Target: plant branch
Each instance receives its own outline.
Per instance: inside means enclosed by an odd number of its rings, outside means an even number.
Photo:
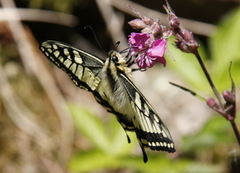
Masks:
[[[42,22],[55,24],[62,25],[70,27],[72,27],[76,26],[79,22],[77,18],[78,17],[73,16],[73,15],[57,12],[50,11],[46,10],[32,9],[16,8],[1,8],[0,11],[0,21],[7,21],[5,20],[12,21],[18,21],[20,18],[22,22],[23,21],[27,21]],[[17,12],[18,14],[18,16],[12,15],[7,15],[7,19],[5,14],[13,14]]]
[[[0,0],[3,9],[7,8],[11,8],[11,14],[7,9],[4,14],[6,21],[11,32],[17,47],[19,53],[22,59],[25,68],[28,72],[32,72],[38,79],[48,96],[54,108],[57,113],[61,123],[61,129],[60,131],[61,135],[61,139],[60,148],[58,152],[59,157],[62,165],[66,165],[72,149],[72,144],[74,136],[73,120],[70,115],[67,104],[64,99],[58,88],[51,78],[49,74],[47,69],[44,64],[41,60],[42,59],[39,55],[35,47],[33,47],[34,39],[31,34],[30,35],[24,27],[25,26],[21,23],[21,19],[16,10],[16,6],[13,0]],[[8,20],[10,16],[14,16],[14,20]]]
[[[233,129],[238,142],[238,143],[240,147],[240,137],[238,129],[234,120],[230,121],[231,123],[231,125]]]
[[[221,107],[224,108],[222,100],[219,93],[216,88],[206,68],[202,60],[200,55],[199,54],[197,50],[196,52],[194,52],[195,55],[205,75],[215,95],[217,99],[218,100]]]

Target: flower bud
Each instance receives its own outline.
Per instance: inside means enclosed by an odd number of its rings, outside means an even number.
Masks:
[[[212,108],[219,108],[219,106],[216,101],[215,99],[211,98],[207,98],[206,101],[207,105]]]
[[[146,27],[146,24],[140,19],[135,19],[127,23],[134,29],[142,29]]]
[[[169,23],[170,27],[172,27],[174,29],[179,27],[180,23],[179,18],[175,16],[171,18],[169,16]]]
[[[235,97],[234,96],[230,91],[226,90],[223,92],[223,97],[226,102],[234,103],[235,101]]]
[[[181,39],[175,39],[176,46],[182,51],[186,53],[194,53],[196,52],[198,47],[199,47],[199,44],[194,40],[188,41]]]

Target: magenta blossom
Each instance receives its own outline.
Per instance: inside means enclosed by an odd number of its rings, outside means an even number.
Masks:
[[[149,50],[148,48],[147,53],[151,58],[151,59],[155,61],[159,61],[161,63],[165,66],[166,65],[166,61],[164,57],[164,52],[165,54],[167,40],[163,39],[157,39],[153,44],[153,45]]]
[[[149,41],[150,36],[148,34],[144,33],[134,33],[133,31],[129,37],[128,42],[130,46],[131,50],[130,48],[131,55],[136,54],[142,50],[143,50],[149,47],[147,43],[148,39]]]
[[[154,41],[154,39],[147,34],[145,33],[131,33],[130,37],[128,41],[130,46],[130,55],[133,55],[137,57],[136,60],[137,65],[141,68],[149,68],[153,66],[155,62],[156,61],[157,61],[161,63],[165,66],[166,65],[166,61],[164,57],[164,52],[165,54],[167,40],[163,39],[158,39]]]
[[[137,65],[141,68],[149,68],[153,66],[156,60],[157,61],[161,63],[165,66],[166,65],[166,61],[164,57],[164,52],[165,54],[167,40],[161,39],[157,39],[153,44],[151,48],[150,48],[146,51],[142,53],[140,53],[136,60]]]

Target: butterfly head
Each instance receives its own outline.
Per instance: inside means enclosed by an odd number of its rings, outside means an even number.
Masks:
[[[112,50],[111,52],[110,50],[108,57],[109,55],[110,60],[114,62],[116,65],[117,66],[126,64],[126,60],[124,56],[120,53],[114,50]]]
[[[128,55],[125,55],[125,53],[121,53],[114,50],[113,50],[109,52],[108,57],[109,61],[114,63],[115,66],[123,72],[129,76],[132,71],[132,69],[130,67],[132,64],[133,63],[129,64],[129,61],[130,63]]]

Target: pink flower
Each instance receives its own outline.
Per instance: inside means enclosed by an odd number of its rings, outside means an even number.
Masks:
[[[153,44],[153,46],[149,49],[147,51],[148,56],[152,58],[151,59],[155,61],[159,61],[161,63],[165,66],[166,66],[166,61],[164,57],[164,52],[165,54],[167,40],[163,39],[157,39]]]
[[[147,40],[148,41],[150,37],[150,36],[145,33],[134,33],[134,32],[129,36],[130,38],[129,37],[128,42],[130,46],[131,50],[130,48],[131,55],[135,54],[147,48],[148,48]]]
[[[166,61],[164,57],[164,52],[165,54],[167,40],[163,39],[158,39],[154,41],[155,40],[148,35],[149,34],[143,33],[131,33],[130,37],[128,41],[130,46],[130,55],[133,55],[137,57],[135,61],[140,68],[149,68],[153,66],[156,60],[157,61],[161,63],[165,66],[166,65]]]
[[[143,54],[139,56],[136,60],[137,65],[142,69],[144,69],[148,67],[149,68],[151,68],[154,64],[154,62],[151,57],[150,58],[147,54]]]

